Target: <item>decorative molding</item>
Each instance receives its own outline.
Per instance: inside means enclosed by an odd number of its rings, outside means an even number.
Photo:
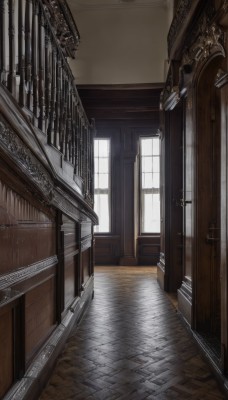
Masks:
[[[22,281],[32,277],[57,264],[58,260],[56,255],[53,256],[39,262],[32,264],[8,274],[3,276],[4,277],[0,277],[0,290],[3,290]]]
[[[75,59],[75,54],[79,44],[80,39],[80,35],[77,27],[75,23],[74,19],[66,2],[66,0],[42,0],[45,8],[46,14],[49,18],[52,26],[55,32],[56,37],[63,51],[65,56],[68,56]]]
[[[187,89],[189,77],[191,78],[191,74],[198,64],[205,61],[211,56],[216,53],[220,54],[225,58],[225,50],[223,45],[224,41],[224,32],[214,23],[205,29],[205,25],[208,20],[204,15],[204,21],[206,21],[201,28],[201,33],[190,48],[185,51],[179,69],[178,75],[175,67],[174,69],[171,63],[165,87],[161,99],[161,106],[163,110],[172,110],[178,103],[182,95],[184,95]],[[219,82],[219,77],[216,84],[225,84],[223,75],[223,80]],[[191,107],[190,101],[188,102],[189,107]]]
[[[216,76],[215,82],[215,86],[218,88],[220,88],[226,85],[227,83],[228,85],[228,72],[221,69],[220,68]]]
[[[168,40],[168,51],[170,55],[171,49],[179,33],[180,29],[180,28],[183,24],[191,8],[192,4],[192,0],[183,0],[178,2],[178,6],[175,13],[168,35],[167,42]]]
[[[80,204],[84,202],[82,198],[81,203],[76,201],[74,201],[72,196],[69,196],[59,188],[55,188],[52,193],[51,204],[57,207],[57,208],[61,209],[61,211],[68,215],[73,219],[79,222],[89,222],[91,219],[95,224],[99,221],[97,221],[97,217],[93,210],[86,207],[82,204]]]
[[[171,68],[170,67],[169,71],[165,87],[162,93],[161,98],[160,105],[162,110],[171,110],[175,108],[175,107],[178,103],[180,99],[180,93],[178,83],[174,86],[174,74]]]
[[[86,250],[92,246],[92,235],[91,235],[85,239],[81,241],[81,250],[82,252]]]
[[[208,28],[200,35],[196,41],[191,47],[184,55],[182,61],[182,68],[187,65],[189,66],[207,59],[212,53],[219,52],[225,57],[225,51],[223,46],[223,42],[224,36],[223,31],[215,24],[211,24],[213,25]]]
[[[53,183],[51,178],[42,165],[35,157],[30,150],[24,143],[16,134],[3,118],[4,117],[0,116],[0,146],[3,150],[20,168],[26,176],[28,178],[32,181],[47,198],[53,189]]]

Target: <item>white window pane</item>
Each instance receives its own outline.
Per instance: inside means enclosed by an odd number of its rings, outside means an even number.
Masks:
[[[153,177],[152,173],[143,173],[142,176],[142,188],[144,189],[148,188],[152,188],[153,181],[152,180],[152,175]]]
[[[99,156],[102,157],[108,157],[109,153],[109,140],[105,140],[101,139],[99,141]]]
[[[154,173],[153,176],[153,183],[152,187],[155,188],[159,188],[160,186],[160,174],[158,173]]]
[[[94,161],[94,170],[95,174],[98,173],[98,158],[95,158]]]
[[[147,139],[142,139],[141,142],[141,154],[142,156],[147,155],[152,155],[152,139],[148,138],[149,139],[145,138]]]
[[[158,172],[159,174],[159,167],[160,161],[159,157],[153,157],[153,172]]]
[[[155,233],[160,232],[160,198],[159,194],[144,194],[143,197],[143,213],[142,217],[143,221],[142,228],[143,233]]]
[[[108,232],[110,231],[109,224],[110,226],[109,219],[109,207],[108,194],[95,194],[94,199],[94,209],[97,214],[99,218],[99,225],[95,227],[95,232]]]
[[[142,172],[152,172],[152,157],[146,156],[148,157],[143,157],[142,160]]]
[[[109,176],[108,174],[99,174],[99,188],[102,189],[106,189],[106,188],[108,189],[109,184],[108,180]]]
[[[99,140],[95,139],[94,142],[94,156],[97,157],[98,157],[99,142]]]
[[[158,155],[160,154],[159,143],[159,138],[153,138],[153,155]]]
[[[107,173],[108,171],[108,158],[99,158],[99,173]]]
[[[94,188],[98,188],[99,186],[99,179],[98,181],[99,176],[96,172],[94,179],[95,177],[94,182]]]

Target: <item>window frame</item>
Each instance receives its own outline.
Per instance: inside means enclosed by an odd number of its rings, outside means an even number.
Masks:
[[[106,141],[109,143],[108,164],[108,188],[98,188],[98,190],[95,186],[95,150],[94,153],[94,205],[95,203],[95,195],[98,194],[107,194],[108,196],[108,204],[109,224],[109,230],[107,231],[96,231],[96,227],[94,227],[94,234],[102,236],[103,235],[107,236],[111,234],[112,225],[111,204],[111,154],[112,148],[111,137],[100,137],[98,136],[94,138],[94,149],[95,147],[95,141],[97,140],[102,141]],[[97,226],[99,230],[99,225],[97,225]],[[95,192],[99,191],[99,193]]]
[[[159,194],[159,201],[161,201],[161,196],[160,198],[161,193],[160,186],[160,155],[161,157],[160,150],[160,141],[159,144],[159,187],[157,188],[147,188],[143,189],[142,186],[142,160],[141,143],[143,139],[151,139],[156,138],[159,140],[160,137],[159,134],[149,134],[151,135],[144,134],[146,135],[141,134],[139,137],[139,236],[160,236],[161,232],[161,225],[159,231],[149,232],[144,232],[143,229],[143,193],[146,194],[146,193],[151,194]]]

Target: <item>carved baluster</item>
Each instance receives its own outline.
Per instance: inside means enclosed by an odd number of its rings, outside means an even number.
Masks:
[[[65,145],[64,154],[64,158],[67,162],[69,160],[69,156],[68,152],[69,146],[69,128],[68,124],[69,110],[69,90],[70,92],[69,85],[69,81],[67,80],[66,94],[65,103]]]
[[[39,93],[38,97],[40,113],[39,116],[39,120],[38,125],[41,130],[44,131],[45,127],[45,71],[46,73],[45,64],[46,47],[45,42],[45,20],[44,16],[43,11],[40,10],[39,17],[39,54],[38,59],[39,57],[39,88],[38,93]]]
[[[89,194],[89,128],[87,124],[86,126],[86,191],[88,197]]]
[[[75,119],[75,159],[74,163],[75,167],[75,174],[78,175],[79,175],[79,169],[78,171],[79,163],[79,154],[78,156],[79,150],[79,115],[78,106],[76,103],[75,110],[75,114],[76,112]]]
[[[50,104],[51,84],[51,64],[50,59],[51,55],[50,50],[50,41],[48,28],[46,25],[45,34],[45,117],[46,123],[45,130],[46,134],[49,124]]]
[[[51,74],[51,97],[50,104],[49,123],[47,133],[48,138],[48,142],[49,144],[53,144],[54,143],[53,132],[54,128],[55,112],[56,91],[56,49],[54,46],[52,51]]]
[[[32,67],[33,89],[33,108],[34,124],[38,126],[37,119],[39,115],[38,100],[38,84],[39,86],[38,79],[39,81],[38,72],[38,65],[39,61],[38,56],[38,25],[39,5],[37,1],[38,0],[34,0],[33,18],[32,29]]]
[[[80,114],[79,121],[79,175],[82,179],[82,160],[83,156],[82,139],[82,118]]]
[[[32,110],[33,95],[32,94],[32,40],[32,21],[33,5],[32,0],[26,0],[25,24],[25,75],[27,91],[27,107]]]
[[[20,77],[19,90],[19,104],[23,107],[26,103],[26,97],[25,76],[25,0],[19,0],[18,11],[18,72]]]
[[[87,195],[87,127],[88,126],[84,125],[84,179],[85,195]]]
[[[61,110],[59,118],[59,140],[60,150],[62,153],[63,149],[63,108],[62,110],[63,104],[63,99],[64,81],[64,72],[62,68],[61,69],[60,86],[60,110]]]
[[[8,0],[9,8],[9,66],[8,83],[8,87],[9,91],[14,95],[12,96],[16,96],[16,73],[15,52],[15,0]]]
[[[84,195],[86,191],[86,173],[85,162],[86,152],[85,145],[86,143],[85,126],[84,124],[85,122],[83,117],[82,132],[82,177],[84,185]]]
[[[74,172],[75,170],[75,161],[76,143],[76,111],[75,96],[73,92],[72,94],[72,118],[71,122],[72,132],[72,148],[71,161],[74,166]]]
[[[62,70],[61,78],[61,82],[60,103],[60,108],[61,110],[59,124],[60,145],[60,150],[63,155],[65,142],[64,129],[64,113],[65,95],[65,72],[66,71]]]
[[[6,0],[0,0],[0,80],[3,85],[6,85],[6,54],[8,46],[8,42],[7,37],[8,36],[7,32],[7,28],[6,24],[7,20],[7,5]]]
[[[73,98],[73,94],[72,85],[69,91],[69,95],[68,114],[68,158],[71,163],[73,163],[72,155],[73,145],[73,137],[72,120],[72,108]]]

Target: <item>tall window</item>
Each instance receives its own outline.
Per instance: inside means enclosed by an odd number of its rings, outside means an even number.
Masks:
[[[95,232],[110,232],[110,139],[95,139],[94,143],[95,173],[94,196],[94,208],[99,218],[99,225],[95,227]]]
[[[140,168],[141,172],[140,181],[141,202],[140,206],[141,212],[141,233],[160,233],[160,173],[159,169],[160,165],[159,137],[151,137],[149,138],[141,138],[140,143]]]

